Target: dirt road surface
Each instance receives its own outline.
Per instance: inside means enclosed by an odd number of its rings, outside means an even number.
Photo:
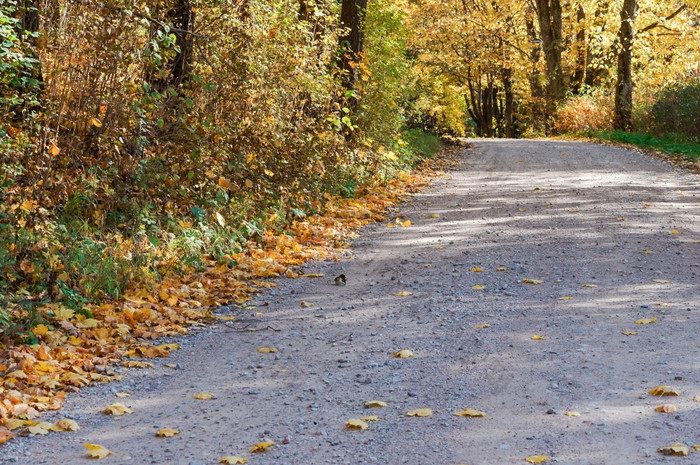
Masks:
[[[550,464],[623,464],[700,463],[700,451],[685,457],[666,457],[656,450],[674,443],[700,444],[700,375],[700,187],[698,177],[637,153],[610,147],[563,141],[492,140],[474,142],[474,148],[465,151],[458,167],[392,213],[412,222],[408,228],[378,224],[364,230],[347,261],[309,264],[305,272],[325,274],[319,279],[278,280],[279,287],[255,298],[252,307],[229,320],[177,340],[183,347],[148,370],[129,370],[125,380],[89,389],[70,397],[65,408],[52,418],[75,418],[82,427],[79,432],[15,439],[0,451],[0,463],[41,464],[90,464],[82,443],[97,443],[113,451],[101,464],[214,464],[227,454],[248,457],[250,465],[293,464],[519,464],[532,455],[548,455]],[[135,412],[116,418],[103,414],[104,407],[121,400]],[[346,429],[348,419],[377,415],[365,431]],[[658,385],[676,389],[679,396],[658,398],[647,392]],[[465,407],[485,412],[483,419],[452,415]],[[181,431],[174,438],[157,438],[156,430],[167,427]],[[276,443],[261,454],[249,451],[262,440]],[[407,411],[432,408],[430,417],[406,417]],[[654,407],[674,403],[677,413],[659,413]],[[365,401],[386,401],[386,408],[364,408]],[[413,351],[413,358],[392,358],[402,348]],[[195,400],[198,392],[214,393],[214,400]],[[336,286],[333,279],[344,273],[346,286]],[[270,345],[278,353],[259,353],[256,349]],[[117,391],[130,391],[131,398],[115,398]],[[651,324],[635,324],[636,320],[655,319]]]

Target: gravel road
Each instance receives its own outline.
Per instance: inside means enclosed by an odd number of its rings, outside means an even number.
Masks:
[[[547,455],[554,464],[623,464],[700,463],[700,451],[683,458],[662,456],[656,449],[676,443],[700,444],[700,375],[700,188],[698,177],[632,151],[576,142],[515,140],[478,140],[464,153],[456,169],[391,213],[412,225],[390,228],[385,223],[366,228],[355,242],[351,260],[310,264],[304,271],[325,274],[317,279],[278,280],[279,287],[255,298],[257,307],[180,339],[181,348],[149,370],[129,370],[127,379],[74,394],[55,418],[75,418],[82,430],[14,440],[0,451],[0,463],[43,464],[90,464],[82,443],[97,443],[113,451],[101,464],[216,464],[223,455],[247,456],[251,465],[292,464],[450,464],[491,465],[524,463],[527,456]],[[121,400],[135,412],[116,418],[102,413],[105,406]],[[346,429],[348,419],[379,415],[364,431]],[[677,390],[680,396],[657,398],[647,393],[660,384]],[[452,414],[467,407],[485,412],[484,418],[459,417]],[[181,430],[174,438],[157,438],[156,430],[167,427]],[[254,444],[267,440],[277,443],[262,453],[249,453]],[[408,410],[433,408],[430,417],[406,417]],[[676,413],[657,413],[654,408],[667,402],[677,406]],[[386,408],[364,408],[365,401],[386,401]],[[402,348],[413,351],[413,358],[392,358]],[[195,400],[198,392],[214,393],[214,400]],[[348,285],[336,286],[333,277],[345,274]],[[258,353],[258,347],[277,347],[278,353]],[[119,400],[114,393],[128,390],[133,396]],[[636,324],[637,319],[655,319],[651,324]]]

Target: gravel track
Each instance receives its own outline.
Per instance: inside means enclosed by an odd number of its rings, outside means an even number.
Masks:
[[[277,280],[280,287],[257,297],[237,319],[205,328],[178,340],[182,347],[150,370],[129,370],[127,379],[73,394],[54,418],[70,417],[80,421],[81,431],[13,440],[0,450],[0,464],[90,464],[82,443],[97,443],[113,451],[101,464],[215,464],[225,454],[249,457],[249,464],[452,464],[487,465],[524,463],[525,456],[545,454],[556,464],[623,464],[700,463],[700,451],[685,458],[664,457],[656,449],[677,442],[700,444],[700,382],[700,187],[698,177],[637,153],[621,149],[576,142],[516,140],[476,140],[454,171],[394,211],[412,226],[389,228],[383,223],[366,228],[354,243],[352,260],[308,264],[306,272],[326,274],[318,279]],[[381,418],[364,432],[345,429],[347,419],[376,414]],[[121,400],[135,411],[116,419],[102,414],[104,407]],[[658,385],[669,385],[681,391],[678,397],[655,398],[646,392]],[[451,413],[468,407],[486,412],[486,418],[462,418]],[[264,439],[277,443],[262,454],[249,454],[251,447]],[[157,438],[154,433],[164,426],[182,431],[172,439]],[[407,418],[407,410],[432,407],[432,417]],[[678,413],[656,413],[653,408],[668,401],[678,406]],[[364,401],[385,400],[387,408],[364,409]],[[414,351],[413,359],[391,358],[401,348]],[[197,400],[192,397],[202,391],[214,393],[215,400]],[[342,273],[348,278],[345,286],[335,286],[333,278]],[[257,353],[262,346],[275,346],[279,353]],[[129,390],[133,397],[118,400],[113,393]],[[635,320],[655,317],[656,323],[640,326]],[[522,283],[522,279],[542,280],[540,285]],[[394,296],[399,291],[413,292],[409,297]],[[302,309],[301,301],[315,304]]]

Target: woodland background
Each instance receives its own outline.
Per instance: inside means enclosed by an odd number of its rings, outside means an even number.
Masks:
[[[48,302],[61,302],[85,314],[85,304],[121,297],[130,286],[162,282],[166,275],[202,270],[210,261],[237,265],[233,257],[264,239],[266,231],[283,231],[314,214],[323,213],[335,199],[359,196],[371,186],[383,184],[435,153],[441,143],[435,135],[501,137],[524,137],[561,134],[609,137],[613,129],[640,132],[639,138],[662,138],[697,151],[700,135],[700,18],[697,3],[668,0],[533,0],[529,1],[389,0],[0,0],[0,325],[5,335],[36,343],[32,328],[47,318],[35,309]]]

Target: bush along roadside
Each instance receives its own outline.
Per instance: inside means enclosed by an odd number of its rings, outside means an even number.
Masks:
[[[222,319],[235,323],[236,311],[219,314],[215,310],[222,307],[241,308],[252,295],[276,284],[267,278],[283,277],[292,278],[305,277],[298,268],[311,259],[338,259],[358,229],[373,222],[385,220],[385,212],[411,192],[421,189],[449,163],[449,156],[429,158],[414,172],[397,170],[391,179],[377,177],[354,188],[354,197],[324,194],[318,212],[291,221],[261,224],[256,238],[250,237],[240,244],[240,251],[216,258],[203,254],[199,269],[184,269],[160,276],[158,280],[141,279],[129,283],[120,297],[90,302],[79,293],[63,288],[63,301],[52,301],[36,296],[7,304],[0,323],[4,325],[3,345],[0,349],[0,443],[7,441],[16,433],[36,428],[42,411],[59,409],[68,394],[93,383],[106,382],[123,377],[113,369],[114,364],[135,368],[153,367],[148,359],[168,356],[170,351],[178,349],[177,344],[156,344],[158,338],[187,333],[191,327]]]

